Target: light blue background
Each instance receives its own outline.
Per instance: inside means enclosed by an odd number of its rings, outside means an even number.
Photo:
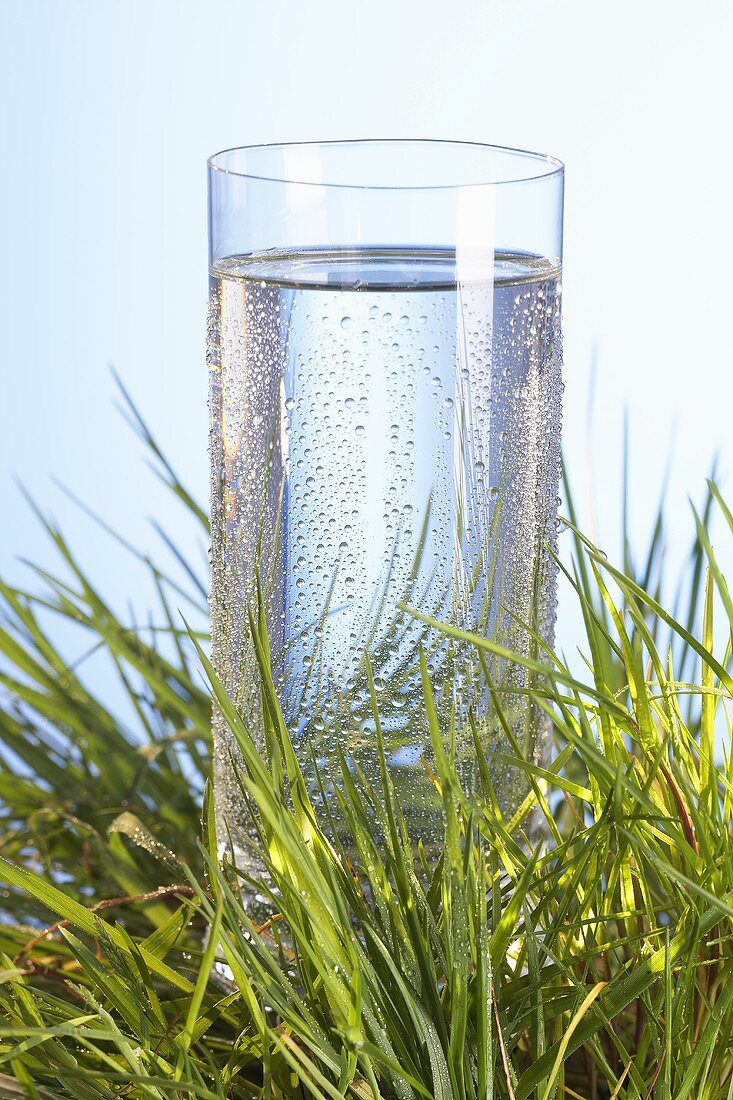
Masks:
[[[675,423],[677,427],[670,497],[673,546],[680,555],[690,533],[685,494],[699,495],[717,447],[724,486],[730,469],[731,265],[733,234],[730,200],[733,159],[730,76],[731,8],[726,2],[539,0],[368,0],[264,0],[260,3],[168,0],[1,0],[0,91],[3,165],[0,202],[3,371],[0,411],[0,571],[16,579],[23,574],[14,557],[51,558],[12,479],[18,475],[42,505],[51,507],[104,590],[116,592],[120,606],[139,588],[138,574],[48,482],[49,473],[65,481],[136,543],[156,547],[146,517],[156,515],[180,538],[177,513],[140,462],[140,449],[113,407],[114,386],[106,365],[114,362],[179,470],[202,498],[207,494],[206,378],[203,353],[206,288],[205,157],[221,147],[255,142],[363,136],[425,136],[489,141],[552,152],[567,162],[565,303],[566,331],[565,449],[580,496],[592,480],[600,502],[598,538],[615,553],[617,543],[623,407],[630,414],[632,521],[641,542],[648,531]],[[594,422],[589,432],[587,406],[593,354],[598,359]],[[575,620],[561,611],[561,638],[573,641]]]

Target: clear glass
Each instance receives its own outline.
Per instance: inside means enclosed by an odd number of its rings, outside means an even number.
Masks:
[[[560,311],[563,193],[563,165],[544,155],[472,143],[421,141],[356,141],[264,146],[227,150],[209,160],[210,286],[208,349],[211,424],[213,657],[216,671],[252,730],[258,730],[259,691],[249,625],[258,577],[264,595],[274,674],[288,727],[306,770],[314,759],[327,772],[337,744],[371,776],[376,768],[374,723],[367,682],[365,652],[371,662],[390,766],[414,836],[431,844],[436,806],[419,673],[419,649],[425,649],[445,734],[452,729],[465,784],[475,785],[476,753],[471,727],[477,730],[507,815],[514,813],[526,791],[519,770],[496,767],[492,753],[509,749],[508,727],[525,752],[541,758],[546,731],[539,714],[527,702],[528,673],[514,663],[484,655],[412,615],[410,608],[535,658],[552,639],[555,614],[555,543],[560,461],[561,375]],[[215,784],[220,835],[247,864],[248,815],[233,773],[237,753],[221,716],[214,714]]]

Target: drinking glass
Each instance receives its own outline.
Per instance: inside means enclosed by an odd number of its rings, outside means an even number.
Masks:
[[[434,842],[437,805],[418,656],[424,651],[443,734],[453,740],[460,775],[468,791],[477,788],[477,743],[485,757],[503,809],[510,817],[527,791],[522,769],[496,764],[493,755],[516,750],[541,759],[547,728],[526,695],[534,674],[510,658],[472,645],[466,632],[525,658],[539,659],[552,638],[555,614],[555,549],[560,461],[561,375],[560,308],[564,166],[552,157],[507,148],[454,141],[372,140],[268,145],[226,150],[209,159],[210,291],[208,338],[212,527],[212,647],[215,670],[256,739],[260,735],[260,682],[249,621],[264,612],[273,674],[288,731],[319,804],[330,797],[330,774],[339,746],[347,763],[377,782],[375,698],[389,766],[413,838]],[[238,754],[227,724],[214,713],[216,805],[221,838],[246,865],[251,824],[236,775]]]

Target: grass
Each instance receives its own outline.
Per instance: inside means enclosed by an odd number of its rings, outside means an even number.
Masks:
[[[553,721],[555,748],[546,769],[510,755],[502,763],[524,770],[533,787],[515,822],[503,819],[487,768],[478,801],[462,790],[449,734],[438,722],[425,660],[421,672],[445,834],[437,868],[411,844],[382,750],[378,710],[371,691],[381,778],[375,787],[343,764],[338,808],[351,836],[347,853],[318,822],[270,680],[267,634],[255,625],[266,752],[263,757],[215,678],[198,637],[181,623],[200,611],[205,582],[167,539],[177,580],[146,559],[159,599],[153,623],[141,628],[122,620],[82,570],[61,532],[42,518],[59,557],[58,573],[38,569],[30,591],[0,585],[0,757],[2,921],[0,928],[0,1097],[56,1098],[269,1097],[561,1100],[729,1100],[733,1095],[733,774],[731,735],[733,602],[707,534],[714,510],[733,539],[733,517],[713,482],[700,515],[692,514],[693,552],[672,613],[662,598],[663,521],[660,514],[647,554],[636,566],[626,537],[621,570],[582,537],[570,515],[575,562],[565,576],[583,615],[586,638],[580,673],[555,654],[517,658],[538,675],[533,700]],[[265,877],[247,884],[232,864],[218,862],[209,788],[211,694],[225,713],[243,759],[242,798],[251,806]],[[93,679],[56,644],[55,619],[72,625],[118,678],[124,704],[116,709],[94,689]],[[181,485],[130,404],[128,410],[163,476],[206,537],[206,515]],[[516,834],[528,808],[544,815],[551,842],[534,847]],[[277,916],[257,926],[242,902],[242,886],[268,897]],[[497,647],[477,636],[471,639],[487,673]]]

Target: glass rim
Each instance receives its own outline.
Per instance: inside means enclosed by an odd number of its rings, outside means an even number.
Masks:
[[[344,190],[409,192],[416,191],[445,191],[493,186],[515,185],[543,181],[564,175],[565,164],[554,156],[533,151],[495,144],[452,139],[406,138],[354,138],[285,142],[272,142],[230,147],[219,151],[207,158],[207,164],[210,171],[239,178],[271,183]],[[411,184],[372,184],[317,181],[239,171],[216,162],[230,154],[270,150],[343,146],[347,148],[362,147],[370,145],[400,145],[469,148],[516,158],[523,164],[529,161],[545,168],[528,174],[518,174],[510,178],[492,179],[469,183]]]

